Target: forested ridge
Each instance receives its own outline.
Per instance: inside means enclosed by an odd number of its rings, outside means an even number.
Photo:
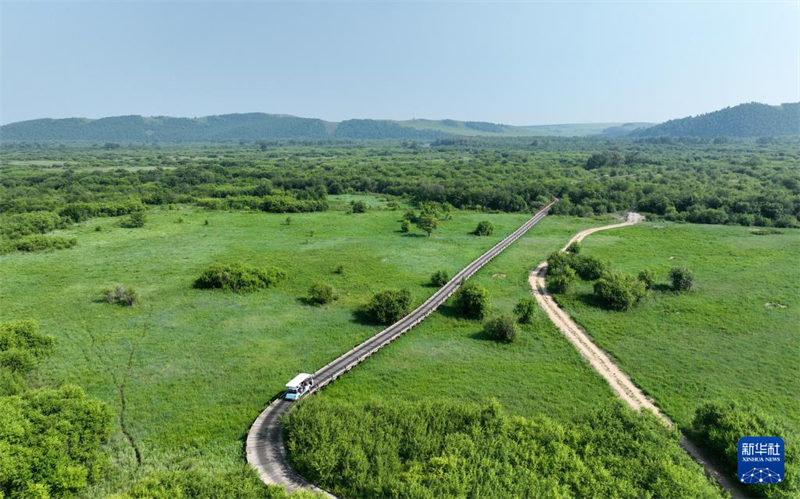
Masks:
[[[800,135],[800,103],[789,103],[778,106],[772,106],[755,102],[740,105],[697,116],[671,120],[659,125],[631,132],[630,136],[639,137],[678,136],[719,137],[763,137],[785,135]]]

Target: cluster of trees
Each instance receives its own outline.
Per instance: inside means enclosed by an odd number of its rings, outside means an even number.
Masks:
[[[111,411],[105,404],[87,398],[79,387],[67,384],[57,388],[31,388],[27,380],[43,359],[52,354],[54,347],[54,337],[41,333],[35,320],[5,322],[0,325],[0,471],[0,496],[11,499],[71,497],[104,476],[109,464],[103,447],[111,436]]]
[[[738,440],[744,436],[777,436],[784,440],[785,471],[783,482],[776,484],[753,484],[747,485],[748,490],[759,497],[776,498],[800,497],[800,436],[783,421],[770,416],[759,410],[732,402],[711,402],[701,406],[696,410],[691,429],[694,435],[694,439],[711,451],[727,469],[730,474],[737,476],[738,456]]]
[[[293,466],[306,477],[343,497],[377,498],[392,497],[434,498],[559,497],[720,497],[701,470],[678,446],[678,434],[665,428],[650,414],[633,412],[617,405],[613,408],[588,414],[566,424],[544,416],[526,418],[507,416],[496,401],[483,406],[437,402],[433,403],[377,402],[361,405],[315,398],[305,401],[285,417],[286,443]]]
[[[245,293],[272,287],[287,278],[286,271],[273,266],[258,267],[241,263],[226,264],[214,263],[201,273],[194,283],[195,287],[199,289],[218,289],[240,293]]]
[[[593,281],[594,298],[605,307],[612,310],[623,311],[629,310],[641,300],[655,284],[656,278],[655,273],[648,269],[643,270],[636,276],[611,271],[608,264],[593,256],[581,254],[581,245],[577,242],[570,245],[565,252],[554,252],[548,258],[548,268],[546,278],[547,289],[556,294],[567,294],[571,292],[578,279]],[[693,289],[694,276],[691,271],[685,267],[674,267],[669,273],[672,291],[683,292]]]
[[[77,243],[76,238],[54,236],[33,235],[12,239],[4,240],[0,245],[0,254],[5,254],[17,251],[24,252],[36,252],[49,250],[66,249],[74,247]]]

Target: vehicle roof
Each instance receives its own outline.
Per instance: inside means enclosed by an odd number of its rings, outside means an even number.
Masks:
[[[300,385],[313,376],[310,374],[305,373],[301,373],[296,375],[293,379],[286,384],[286,388],[296,388],[300,386]]]

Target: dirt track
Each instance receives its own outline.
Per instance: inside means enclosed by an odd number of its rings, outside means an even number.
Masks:
[[[546,261],[538,265],[529,276],[529,284],[538,303],[561,332],[590,364],[609,384],[614,392],[627,404],[635,410],[645,409],[651,411],[668,427],[675,427],[674,423],[665,415],[658,408],[602,350],[588,336],[555,301],[553,297],[546,289],[545,280],[547,265]],[[731,494],[732,499],[742,499],[748,497],[742,486],[720,470],[719,466],[705,454],[702,450],[683,436],[679,444],[705,469],[707,474],[714,478],[719,484]],[[563,253],[572,242],[579,242],[589,235],[599,231],[625,227],[641,221],[645,218],[636,213],[629,213],[625,222],[584,230],[573,237],[561,250]]]

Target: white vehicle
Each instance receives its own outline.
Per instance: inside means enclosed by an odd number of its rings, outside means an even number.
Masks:
[[[302,373],[294,377],[291,381],[286,384],[286,389],[285,400],[297,400],[311,389],[314,383],[312,374]]]

